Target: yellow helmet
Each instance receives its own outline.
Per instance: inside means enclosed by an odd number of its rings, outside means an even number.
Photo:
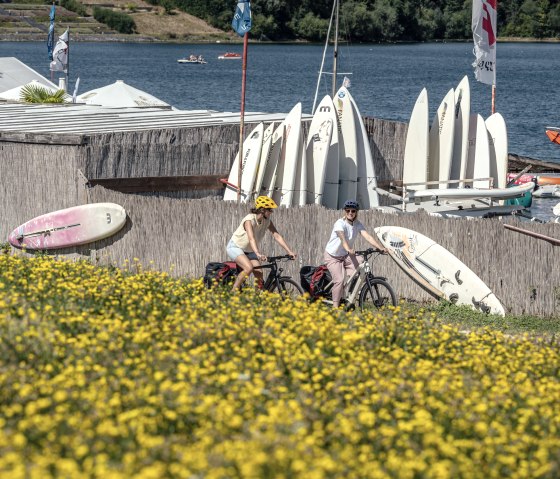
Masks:
[[[277,205],[272,198],[265,196],[258,196],[255,202],[255,208],[260,209],[258,208],[272,209],[277,208]]]

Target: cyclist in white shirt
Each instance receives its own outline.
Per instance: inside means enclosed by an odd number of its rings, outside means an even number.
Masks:
[[[355,256],[354,242],[359,234],[369,243],[374,247],[386,253],[385,247],[370,234],[365,229],[362,223],[356,218],[359,210],[359,204],[353,200],[347,200],[344,205],[344,217],[337,220],[334,225],[332,232],[324,253],[324,259],[327,267],[332,277],[333,284],[332,293],[333,307],[339,307],[343,292],[343,286],[346,274],[351,275],[358,266],[362,259]]]

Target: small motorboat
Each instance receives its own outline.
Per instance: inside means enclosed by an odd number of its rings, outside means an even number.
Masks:
[[[188,57],[182,58],[177,60],[178,63],[185,64],[205,64],[207,63],[201,55],[195,56],[197,55],[191,55],[187,58]]]
[[[233,59],[233,60],[242,58],[242,55],[238,53],[228,52],[218,56],[218,59],[224,60],[228,60]]]
[[[546,130],[546,134],[552,143],[560,144],[560,128],[550,127],[549,126]]]

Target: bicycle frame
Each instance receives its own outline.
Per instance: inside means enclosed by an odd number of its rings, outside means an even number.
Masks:
[[[267,269],[271,269],[263,283],[262,289],[266,291],[272,290],[271,289],[274,284],[280,289],[280,285],[279,281],[282,276],[283,268],[279,267],[277,263],[278,261],[292,259],[289,255],[285,255],[281,256],[272,257],[268,258],[268,263],[257,266],[253,268],[262,270]]]
[[[369,257],[372,253],[368,254],[367,250],[365,251],[356,252],[357,255],[364,257],[364,261],[360,263],[352,275],[346,278],[343,284],[344,288],[342,298],[346,303],[348,305],[355,305],[361,290],[368,277],[372,279],[381,279],[386,280],[386,278],[373,275],[371,266],[369,262]],[[325,288],[325,291],[330,291],[334,284],[332,280]],[[332,304],[332,300],[324,299],[322,300],[328,304]],[[352,290],[349,291],[350,286],[352,286]]]

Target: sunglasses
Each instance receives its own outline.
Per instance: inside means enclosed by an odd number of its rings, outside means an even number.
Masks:
[[[357,210],[353,209],[346,209],[345,212],[347,213],[356,214],[357,212]]]

